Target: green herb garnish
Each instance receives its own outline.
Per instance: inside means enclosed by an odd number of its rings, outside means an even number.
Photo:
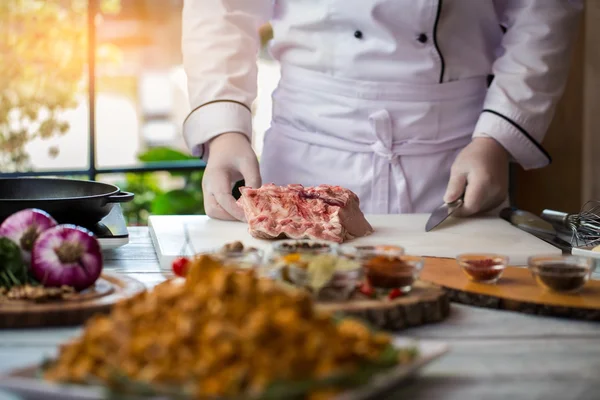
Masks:
[[[9,289],[15,286],[21,286],[29,283],[31,279],[29,275],[28,269],[22,257],[21,251],[19,246],[8,238],[4,237],[0,237],[0,286]]]

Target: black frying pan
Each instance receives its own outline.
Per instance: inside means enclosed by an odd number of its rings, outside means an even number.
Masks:
[[[0,178],[0,222],[17,211],[28,208],[37,208],[46,211],[60,223],[70,223],[90,227],[97,223],[110,212],[115,203],[129,202],[134,198],[134,194],[127,192],[121,192],[117,186],[100,182],[57,178]]]

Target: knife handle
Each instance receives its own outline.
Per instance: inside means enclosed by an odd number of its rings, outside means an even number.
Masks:
[[[464,198],[466,194],[466,185],[465,188],[462,194],[455,200],[449,203],[446,203],[446,205],[450,208],[457,208],[463,205],[464,201]]]

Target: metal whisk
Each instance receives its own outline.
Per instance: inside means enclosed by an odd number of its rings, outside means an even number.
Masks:
[[[563,212],[551,210],[544,210],[541,215],[542,218],[556,226],[564,228],[568,230],[572,233],[572,237],[571,244],[575,246],[594,246],[600,244],[600,201],[595,200],[586,202],[578,214],[571,214]]]

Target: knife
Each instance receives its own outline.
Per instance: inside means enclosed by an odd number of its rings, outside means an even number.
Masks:
[[[449,203],[444,203],[433,212],[428,220],[426,224],[425,231],[428,232],[432,230],[443,222],[449,217],[458,209],[463,205],[464,199],[464,192],[463,195],[453,202]]]
[[[532,213],[513,207],[504,208],[500,213],[500,217],[509,222],[514,226],[533,235],[546,242],[562,250],[566,254],[570,254],[572,250],[572,245],[559,237],[553,225],[536,215]]]

